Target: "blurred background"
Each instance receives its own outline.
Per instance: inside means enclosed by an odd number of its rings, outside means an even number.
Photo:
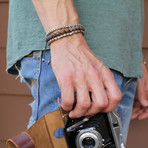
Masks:
[[[18,78],[16,81],[16,76],[7,75],[5,71],[6,67],[6,44],[7,34],[8,16],[9,0],[0,0],[0,148],[5,148],[6,146],[5,145],[6,139],[14,136],[22,131],[24,131],[26,128],[29,118],[31,114],[31,109],[28,104],[33,100],[29,90],[24,83],[20,83]],[[138,120],[132,120],[131,122],[128,139],[127,146],[127,148],[148,148],[148,119],[140,121]],[[144,34],[143,47],[143,51],[144,55],[148,58],[148,0],[145,0],[145,27]]]

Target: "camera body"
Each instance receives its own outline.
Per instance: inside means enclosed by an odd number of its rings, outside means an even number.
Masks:
[[[120,119],[118,115],[114,110],[113,112],[107,113],[99,113],[95,115],[88,117],[84,117],[76,119],[72,119],[68,117],[68,118],[65,125],[64,131],[66,140],[68,147],[69,148],[124,148],[124,145],[122,141],[122,136],[121,132],[122,126]]]

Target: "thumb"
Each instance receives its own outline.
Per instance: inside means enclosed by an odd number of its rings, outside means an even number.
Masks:
[[[143,107],[147,107],[148,105],[148,98],[147,100],[148,94],[145,92],[147,92],[146,89],[147,89],[145,84],[145,80],[143,77],[142,79],[138,79],[137,88],[137,92],[138,96],[137,96],[140,103]]]
[[[139,101],[143,107],[148,107],[148,100],[144,98],[142,98],[140,99],[139,97]]]

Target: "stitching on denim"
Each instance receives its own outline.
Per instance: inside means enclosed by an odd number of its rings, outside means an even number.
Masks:
[[[126,91],[131,85],[132,84],[133,86],[134,82],[136,84],[135,82],[136,78],[131,78],[127,80],[126,81],[123,87],[122,88],[122,92],[123,94],[122,95],[124,96]]]
[[[37,88],[36,93],[36,101],[37,105],[36,106],[35,117],[34,117],[37,122],[38,115],[38,111],[39,99],[39,80],[41,65],[41,56],[42,52],[40,52],[40,57],[39,55],[37,60],[36,58],[37,62],[37,69],[35,77],[36,81],[37,79],[36,88]]]
[[[133,98],[133,100],[136,92],[137,80],[135,79],[134,78],[132,82],[131,80],[131,83],[128,88],[128,92],[127,90],[126,95],[130,96],[130,98]],[[133,92],[130,91],[131,89],[132,91]]]

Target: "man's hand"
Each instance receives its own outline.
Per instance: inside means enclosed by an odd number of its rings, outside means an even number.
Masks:
[[[109,112],[115,109],[118,103],[121,99],[121,93],[114,79],[113,75],[109,69],[105,66],[99,58],[97,58],[89,48],[82,34],[76,34],[69,37],[64,38],[56,41],[51,44],[51,61],[52,67],[57,79],[59,85],[61,89],[62,106],[65,111],[71,111],[69,115],[72,118],[76,118],[87,115],[92,115],[97,113],[101,111],[105,112]],[[74,90],[77,94],[77,103],[73,111],[72,109],[74,102]],[[92,94],[92,102],[90,98],[89,92],[93,93]]]
[[[135,100],[133,108],[132,119],[136,119],[136,118],[140,120],[147,118],[148,118],[148,70],[146,66],[146,65],[143,64],[143,70],[144,76],[143,78],[139,78],[138,81],[137,86],[137,90],[135,98]]]
[[[105,66],[99,58],[97,58],[89,48],[82,34],[78,33],[80,34],[75,34],[71,36],[66,37],[53,42],[50,47],[51,49],[51,61],[53,70],[57,79],[59,85],[61,89],[62,101],[62,105],[63,109],[67,111],[71,111],[69,117],[74,118],[80,117],[86,115],[92,115],[97,113],[101,111],[108,112],[114,110],[118,103],[121,99],[121,93],[114,79],[113,75],[109,69]],[[73,0],[32,0],[39,17],[44,28],[47,34],[49,30],[57,27],[62,26],[79,23],[78,15],[75,9],[74,5]],[[77,94],[77,103],[74,109],[72,110],[73,105],[75,100],[74,99],[74,92],[78,93]],[[92,100],[90,99],[89,92],[93,93],[92,94]]]

